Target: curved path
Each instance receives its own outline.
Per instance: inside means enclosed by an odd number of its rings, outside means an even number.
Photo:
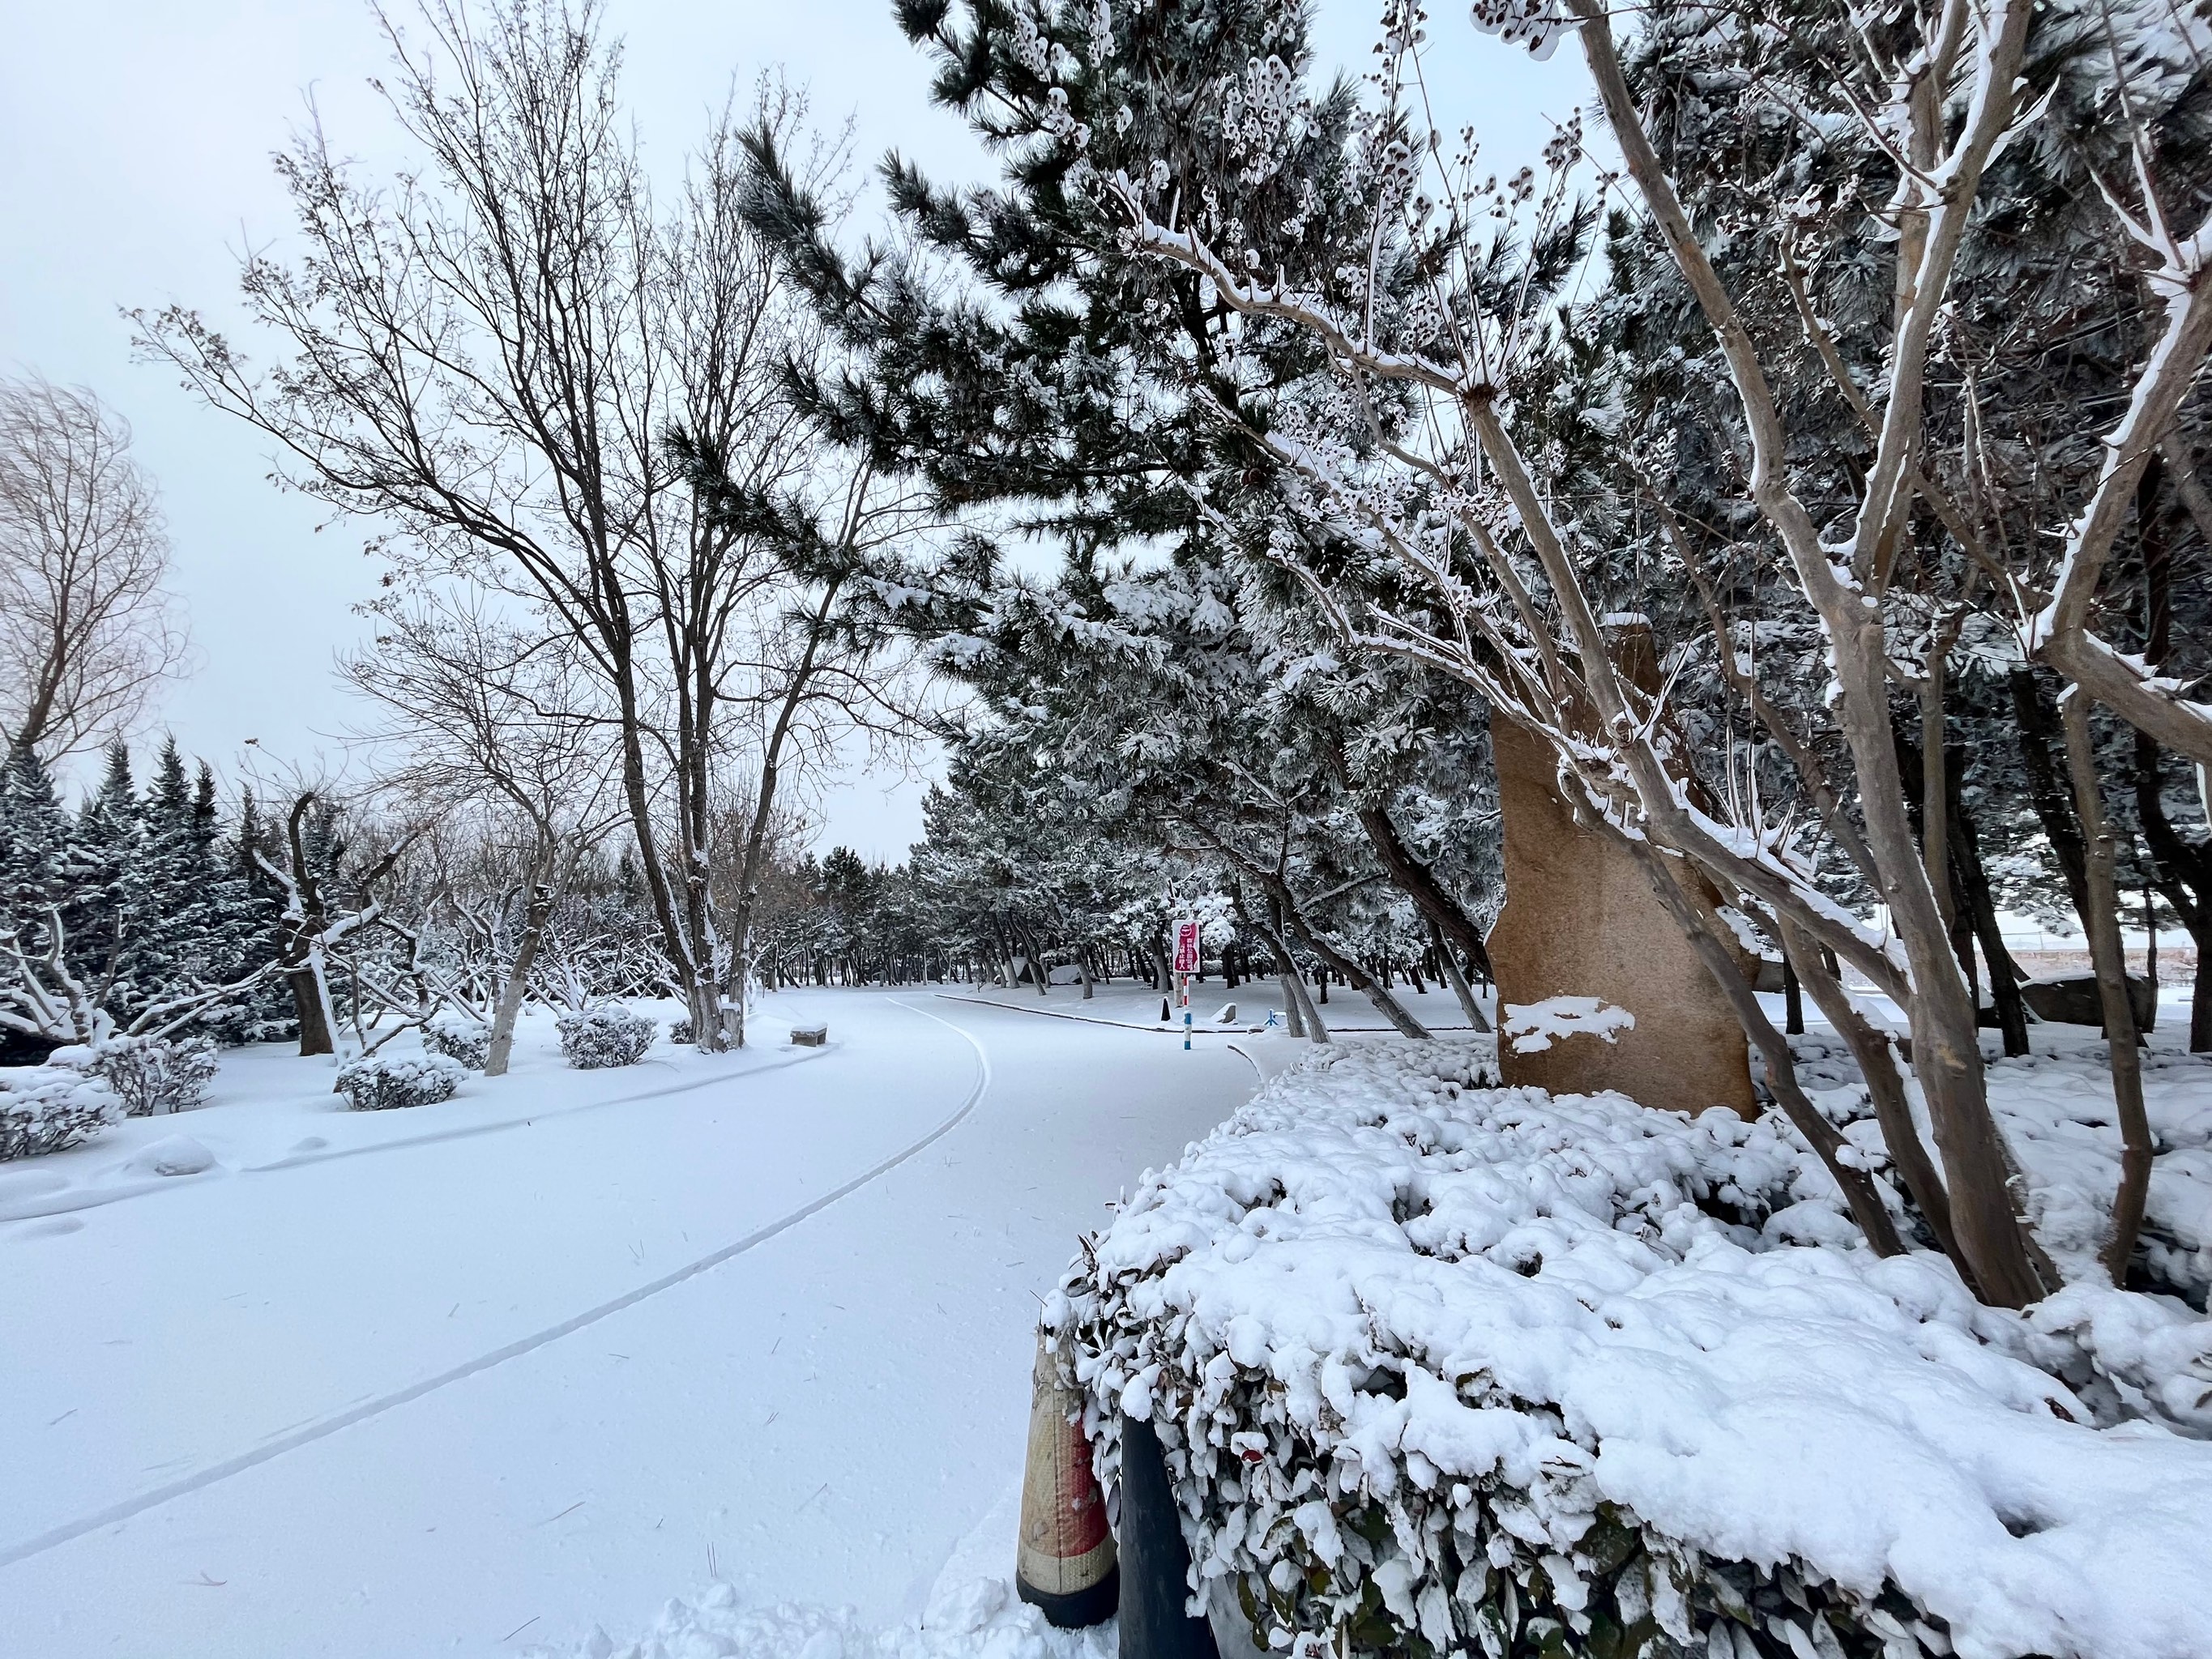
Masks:
[[[0,1322],[37,1336],[0,1356],[0,1390],[21,1404],[0,1429],[0,1654],[336,1655],[504,1652],[644,1624],[660,1599],[718,1576],[754,1595],[854,1604],[884,1619],[914,1609],[951,1547],[1002,1496],[1018,1470],[1033,1307],[1104,1200],[1226,1114],[1252,1087],[1250,1066],[1225,1052],[1186,1054],[1123,1034],[890,994],[787,994],[775,1013],[829,1018],[836,1043],[818,1059],[610,1110],[567,1111],[497,1134],[386,1147],[385,1156],[302,1164],[98,1211],[75,1233],[8,1241]]]

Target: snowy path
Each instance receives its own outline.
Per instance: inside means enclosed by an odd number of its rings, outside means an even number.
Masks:
[[[1021,1451],[1033,1303],[1113,1193],[1225,1115],[1254,1084],[1244,1059],[915,994],[785,994],[774,1018],[827,1017],[834,1046],[805,1060],[771,1050],[724,1087],[655,1083],[647,1073],[546,1074],[543,1117],[495,1114],[447,1136],[240,1158],[233,1174],[2,1229],[0,1396],[0,1656],[65,1659],[78,1654],[362,1656],[495,1653],[642,1623],[662,1598],[719,1575],[751,1596],[856,1605],[871,1618],[915,1611],[943,1561],[1014,1482]],[[221,1152],[222,1109],[173,1121]]]

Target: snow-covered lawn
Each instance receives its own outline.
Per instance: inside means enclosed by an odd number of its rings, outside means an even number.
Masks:
[[[526,1028],[508,1079],[472,1078],[455,1101],[398,1112],[346,1114],[329,1091],[336,1067],[268,1048],[230,1055],[204,1110],[125,1123],[71,1151],[0,1168],[0,1655],[33,1659],[112,1653],[292,1659],[586,1650],[595,1626],[635,1635],[671,1593],[720,1582],[733,1606],[788,1601],[818,1610],[770,1616],[777,1638],[823,1626],[841,1603],[871,1628],[914,1620],[970,1534],[951,1581],[1008,1572],[1036,1302],[1116,1193],[1224,1117],[1255,1086],[1254,1066],[1218,1044],[1199,1053],[1115,1031],[954,1005],[909,992],[787,992],[769,1000],[757,1049],[717,1060],[657,1044],[640,1066],[584,1073],[562,1066],[549,1019]],[[1030,1625],[986,1587],[952,1596],[956,1622]],[[788,1025],[826,1019],[826,1048],[787,1046]]]

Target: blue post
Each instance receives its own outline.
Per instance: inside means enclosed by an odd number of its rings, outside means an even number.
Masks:
[[[1185,1030],[1185,1041],[1182,1048],[1188,1052],[1192,1047],[1191,1038],[1192,1014],[1187,1002],[1183,1017]]]

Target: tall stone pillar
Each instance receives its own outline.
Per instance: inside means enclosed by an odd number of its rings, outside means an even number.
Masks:
[[[1491,729],[1504,825],[1505,902],[1486,940],[1498,988],[1502,1080],[1567,1094],[1615,1090],[1649,1107],[1698,1112],[1722,1104],[1749,1118],[1757,1115],[1742,1026],[1679,927],[1658,902],[1636,860],[1600,828],[1579,823],[1558,789],[1553,750],[1544,740],[1498,717]],[[1545,1047],[1518,1047],[1505,1028],[1513,1012],[1560,997],[1595,998],[1633,1016],[1634,1026],[1602,1035],[1553,1034]],[[1620,665],[1633,680],[1656,679],[1647,628],[1621,642]]]

